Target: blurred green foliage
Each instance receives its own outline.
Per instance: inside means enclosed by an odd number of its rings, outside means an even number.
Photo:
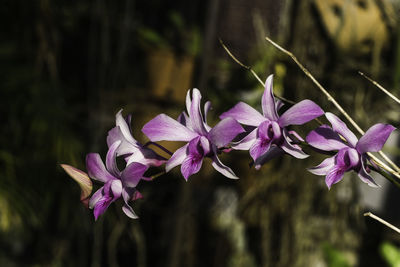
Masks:
[[[400,267],[400,248],[387,241],[386,241],[381,244],[379,249],[381,255],[390,267]]]

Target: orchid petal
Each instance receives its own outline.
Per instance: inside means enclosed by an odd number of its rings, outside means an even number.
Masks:
[[[207,101],[204,106],[204,125],[207,131],[209,132],[211,129],[212,128],[208,125],[207,121],[207,118],[209,110],[213,109],[212,108],[211,103],[210,101]]]
[[[89,203],[89,207],[91,210],[100,199],[101,198],[103,197],[103,187],[100,188],[94,193],[90,199]]]
[[[102,215],[106,211],[109,206],[113,201],[113,200],[110,196],[106,195],[103,195],[96,203],[94,206],[94,210],[93,212],[96,222],[98,218],[98,217]]]
[[[223,175],[229,178],[234,179],[239,179],[233,171],[228,167],[222,163],[219,159],[216,154],[212,157],[212,165],[214,168],[216,170],[222,174]]]
[[[309,155],[305,154],[302,150],[300,146],[290,144],[290,139],[284,131],[283,134],[283,144],[280,146],[282,150],[283,150],[288,154],[296,158],[303,159],[309,157]]]
[[[179,116],[177,120],[179,122],[183,125],[190,129],[191,130],[193,130],[190,118],[186,113],[187,112],[182,112]]]
[[[222,120],[215,126],[211,129],[209,135],[212,143],[216,145],[218,147],[224,147],[230,142],[239,134],[244,132],[245,131],[241,125],[234,119],[229,117]]]
[[[81,193],[80,200],[83,202],[87,200],[91,193],[93,188],[93,184],[88,175],[84,172],[69,165],[64,164],[60,164],[61,166],[68,175],[77,182],[80,187],[81,191]]]
[[[107,153],[106,160],[106,167],[107,169],[113,176],[118,177],[120,176],[120,172],[117,166],[116,159],[116,151],[121,143],[121,141],[117,141],[111,145]]]
[[[266,163],[272,159],[281,155],[284,154],[284,151],[280,148],[276,146],[272,146],[268,151],[256,159],[254,163],[255,165],[255,169],[258,170],[260,169],[262,165]]]
[[[109,131],[107,137],[107,144],[109,148],[113,143],[117,141],[121,141],[120,145],[116,151],[117,156],[119,156],[131,154],[135,153],[138,148],[139,147],[137,142],[133,143],[128,142],[128,141],[124,136],[118,126],[116,126]]]
[[[355,147],[357,143],[358,140],[354,133],[350,131],[346,124],[335,115],[329,112],[325,113],[325,115],[326,117],[332,125],[333,130],[343,136],[352,147]]]
[[[129,200],[130,201],[137,190],[133,188],[124,188],[122,195],[125,203],[124,204],[122,208],[123,212],[130,218],[133,219],[137,219],[138,217],[129,204]]]
[[[348,147],[343,149],[342,149],[337,153],[336,160],[336,165],[345,169],[346,170],[354,169],[356,167],[360,164],[360,156],[358,152],[353,148]]]
[[[177,121],[168,116],[164,114],[160,114],[147,123],[143,126],[142,131],[150,140],[154,142],[163,140],[168,141],[189,141],[198,136],[198,134],[192,131]]]
[[[201,168],[203,160],[203,157],[199,157],[196,155],[189,154],[184,160],[181,165],[181,172],[185,179],[186,180],[188,180],[189,176],[198,172]]]
[[[258,138],[257,138],[253,145],[251,147],[249,151],[250,154],[254,161],[256,161],[260,156],[264,154],[270,149],[271,143],[272,142],[265,142],[265,140]]]
[[[136,187],[139,181],[140,181],[148,167],[144,165],[139,163],[134,162],[130,164],[129,164],[122,173],[121,177],[124,187]]]
[[[150,149],[145,147],[141,147],[134,153],[128,157],[126,158],[127,164],[128,165],[134,162],[140,163],[147,166],[160,166],[166,162],[166,159],[161,156],[160,156]]]
[[[233,149],[238,150],[249,150],[256,140],[257,138],[257,134],[258,128],[256,128],[253,130],[242,139],[240,141],[232,143],[231,146]]]
[[[122,108],[116,115],[116,126],[119,127],[124,137],[128,142],[133,144],[137,142],[136,141],[133,137],[131,132],[130,123],[130,116],[128,116],[127,120],[124,119],[122,115]]]
[[[173,168],[179,165],[184,161],[187,156],[187,148],[189,144],[187,144],[176,150],[169,160],[167,161],[166,166],[166,172],[168,172]]]
[[[249,105],[243,102],[239,102],[239,103],[234,106],[234,107],[220,115],[220,119],[224,119],[230,117],[234,118],[235,119],[240,123],[246,125],[254,126],[256,127],[266,120],[266,118],[262,116],[259,112]]]
[[[103,162],[102,161],[100,155],[97,153],[88,153],[86,157],[86,165],[88,172],[89,177],[90,177],[95,180],[105,183],[108,181],[116,178],[109,173],[106,169]]]
[[[200,105],[201,101],[201,94],[199,90],[195,88],[194,88],[192,92],[192,101],[189,114],[192,124],[193,130],[197,133],[203,135],[207,134],[207,132],[205,128],[205,123],[202,116],[201,111]]]
[[[390,135],[396,128],[391,125],[379,123],[374,125],[368,129],[366,133],[361,137],[356,146],[358,152],[362,153],[371,152],[376,152],[380,151]]]
[[[324,111],[316,104],[310,100],[303,100],[290,108],[279,117],[278,121],[280,126],[285,127],[289,125],[301,125],[314,119],[324,114]]]
[[[332,185],[337,183],[342,180],[343,177],[345,172],[343,169],[337,166],[334,166],[327,174],[325,180],[325,182],[329,189],[330,189]]]
[[[306,138],[307,143],[313,147],[325,151],[334,151],[339,150],[343,148],[348,147],[347,145],[343,143],[338,134],[331,129],[328,125],[322,125],[308,134]]]
[[[265,83],[265,89],[262,98],[262,108],[264,117],[265,117],[270,120],[274,121],[278,120],[278,116],[276,106],[275,99],[273,93],[273,75],[269,75]]]
[[[374,180],[367,172],[365,168],[364,162],[362,160],[361,163],[361,167],[359,171],[358,170],[358,175],[361,180],[365,183],[366,183],[371,187],[380,187]]]
[[[313,174],[322,176],[326,176],[329,171],[335,166],[335,156],[331,157],[325,159],[318,165],[314,167],[306,169]]]
[[[191,106],[191,101],[192,103],[191,98],[190,92],[192,91],[188,90],[186,96],[186,109],[188,114],[190,114]]]

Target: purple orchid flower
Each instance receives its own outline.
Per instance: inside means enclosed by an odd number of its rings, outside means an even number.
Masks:
[[[123,156],[127,162],[127,166],[133,162],[137,162],[147,166],[160,166],[166,162],[166,159],[162,157],[157,154],[151,149],[142,145],[132,136],[131,127],[131,117],[132,116],[128,115],[125,120],[122,115],[122,108],[116,115],[116,127],[112,128],[108,133],[107,140],[108,148],[117,141],[121,141],[120,145],[116,151],[117,156]]]
[[[301,125],[324,114],[324,111],[316,104],[310,100],[304,100],[296,104],[290,108],[279,117],[278,112],[283,103],[275,100],[273,93],[273,75],[270,75],[265,82],[265,88],[261,103],[263,112],[262,114],[244,102],[240,102],[231,109],[220,116],[221,119],[232,117],[242,124],[256,127],[251,132],[240,141],[232,145],[232,149],[243,150],[249,150],[250,154],[254,161],[256,169],[258,169],[269,160],[274,157],[285,152],[295,157],[301,159],[309,156],[302,151],[300,146],[291,143],[295,141],[288,135],[291,134],[299,140],[303,141],[301,137],[294,131],[288,131],[286,127],[290,125]]]
[[[316,175],[326,176],[325,182],[329,189],[334,184],[339,182],[343,177],[345,172],[354,170],[361,180],[374,188],[378,186],[371,176],[367,173],[366,162],[368,158],[366,152],[376,152],[380,151],[390,135],[395,128],[392,125],[379,123],[374,125],[358,140],[352,131],[350,131],[344,122],[340,120],[337,116],[331,113],[327,112],[326,117],[331,124],[332,128],[327,125],[323,125],[316,129],[310,132],[306,138],[307,142],[312,146],[323,151],[339,151],[332,157],[325,159],[322,163],[315,167],[309,169],[310,172]],[[339,135],[343,136],[345,142]]]
[[[144,172],[149,168],[147,166],[140,163],[134,162],[126,166],[126,168],[121,172],[118,168],[116,162],[117,152],[121,145],[121,141],[117,141],[111,145],[106,156],[106,168],[104,165],[99,154],[97,153],[89,153],[86,158],[86,163],[89,177],[93,179],[104,183],[104,186],[97,190],[90,199],[89,204],[89,208],[94,209],[94,216],[96,221],[99,216],[103,214],[111,203],[122,197],[124,201],[122,209],[127,216],[133,219],[138,218],[129,204],[129,201],[141,198],[141,193],[135,188],[141,179],[149,179],[143,176]]]
[[[206,119],[207,114],[211,106],[209,101],[205,104],[204,113],[205,117],[203,118],[200,107],[201,95],[199,89],[193,89],[191,100],[189,89],[186,98],[186,102],[187,114],[185,111],[179,116],[178,121],[164,114],[160,114],[145,125],[142,130],[145,135],[153,142],[165,140],[166,141],[179,141],[188,142],[187,144],[176,150],[166,164],[166,170],[167,172],[176,166],[181,165],[181,173],[187,181],[189,176],[198,172],[201,168],[204,157],[212,158],[212,166],[219,172],[229,178],[237,178],[233,171],[228,167],[221,163],[217,155],[220,149],[225,147],[229,143],[239,134],[245,131],[238,122],[232,118],[228,118],[221,121],[212,128],[207,124]]]

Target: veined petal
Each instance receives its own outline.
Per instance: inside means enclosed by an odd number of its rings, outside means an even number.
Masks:
[[[390,135],[396,128],[391,125],[387,124],[378,123],[369,128],[365,134],[361,137],[356,146],[358,152],[362,153],[371,152],[376,152],[380,151]]]
[[[133,144],[137,142],[136,141],[133,137],[131,133],[130,124],[130,117],[127,118],[127,120],[124,119],[122,115],[122,108],[116,115],[116,126],[119,127],[124,137],[128,142]],[[127,121],[128,119],[128,123]]]
[[[212,128],[208,125],[207,121],[207,118],[209,110],[213,109],[212,108],[211,103],[210,101],[207,101],[204,106],[204,125],[208,133],[211,129]]]
[[[88,172],[89,177],[90,177],[95,180],[101,181],[101,182],[105,183],[108,181],[116,178],[107,171],[102,160],[101,159],[100,155],[97,153],[88,153],[86,157],[86,165]]]
[[[69,165],[65,164],[60,164],[61,166],[67,174],[77,182],[80,187],[81,191],[81,193],[80,200],[83,202],[87,200],[91,193],[93,188],[92,182],[87,174],[84,172]]]
[[[365,162],[361,161],[361,167],[359,171],[358,170],[358,175],[361,180],[365,183],[372,187],[380,187],[374,180],[367,172],[365,169],[364,163]]]
[[[230,142],[239,134],[245,132],[245,131],[241,125],[234,119],[230,117],[222,120],[215,126],[210,130],[209,135],[212,143],[216,145],[218,147],[224,147]]]
[[[107,169],[113,176],[118,177],[120,176],[120,172],[117,166],[116,159],[116,151],[121,143],[121,141],[117,141],[111,145],[107,153],[106,160],[106,167]]]
[[[187,156],[187,149],[189,144],[187,144],[176,150],[169,160],[167,161],[166,166],[166,172],[168,172],[173,168],[181,164]]]
[[[287,135],[285,131],[283,131],[283,144],[280,146],[282,150],[283,150],[288,154],[294,157],[301,159],[308,158],[306,157],[310,156],[303,152],[300,146],[292,144],[290,144],[290,139]]]
[[[164,114],[160,114],[144,125],[142,132],[153,142],[165,140],[166,141],[189,141],[198,136],[198,134],[192,131],[177,121],[168,116]]]
[[[114,201],[113,198],[107,195],[103,195],[96,203],[94,206],[94,211],[93,211],[96,222],[98,218],[98,217],[102,215],[106,211],[110,204]]]
[[[152,150],[146,147],[140,147],[136,152],[126,158],[127,164],[128,165],[134,162],[140,163],[147,166],[160,166],[166,162],[167,160],[161,156],[157,154]]]
[[[201,113],[201,106],[200,108],[201,100],[201,94],[199,90],[195,88],[194,88],[192,92],[192,100],[189,114],[192,124],[193,130],[197,133],[201,135],[206,135],[207,133],[204,123],[203,117]]]
[[[262,108],[264,117],[272,121],[276,121],[278,120],[278,116],[276,106],[275,99],[273,93],[273,75],[269,75],[265,83],[265,89],[262,98]]]
[[[238,150],[249,150],[256,140],[257,136],[257,132],[258,128],[256,128],[253,130],[247,135],[244,138],[237,142],[232,143],[231,146],[233,149]]]
[[[343,148],[348,147],[345,143],[342,142],[338,134],[331,129],[328,125],[322,125],[308,134],[306,138],[307,143],[313,147],[325,151],[334,151],[339,150]]]
[[[312,101],[306,99],[296,104],[290,108],[283,114],[280,117],[278,121],[281,127],[285,127],[289,125],[301,125],[314,119],[324,114],[324,111],[316,104]]]
[[[342,180],[343,177],[345,172],[342,168],[335,166],[327,173],[325,181],[329,189],[330,189],[332,185],[337,183]]]
[[[249,151],[250,154],[254,161],[256,161],[260,156],[264,154],[269,150],[271,146],[271,142],[266,142],[266,141],[259,138],[257,138],[253,145],[251,147]]]
[[[325,113],[325,115],[326,117],[332,125],[333,130],[343,136],[348,142],[352,147],[355,147],[357,143],[358,140],[354,133],[349,130],[345,123],[341,120],[335,115],[329,112]]]
[[[212,165],[214,168],[216,170],[225,176],[232,179],[239,179],[233,171],[228,167],[221,162],[217,156],[217,154],[215,154],[212,158]]]
[[[183,125],[190,129],[191,130],[193,130],[191,122],[189,116],[185,113],[187,112],[182,112],[179,116],[177,120],[179,122]]]
[[[326,176],[329,171],[334,168],[335,162],[335,156],[331,157],[330,157],[324,160],[318,165],[314,167],[306,169],[310,172],[316,175],[325,176]]]
[[[263,121],[267,120],[265,117],[252,107],[247,104],[243,102],[240,102],[237,104],[231,109],[224,113],[220,115],[220,119],[224,119],[230,117],[234,118],[235,119],[240,123],[245,125],[256,126],[256,127],[260,125]]]
[[[198,172],[201,168],[203,160],[203,157],[198,157],[195,155],[193,155],[189,154],[184,160],[181,165],[181,172],[185,179],[186,180],[188,180],[189,176]]]
[[[268,151],[259,157],[257,159],[254,163],[255,167],[255,169],[259,170],[260,169],[262,165],[266,163],[272,159],[281,155],[284,154],[284,151],[280,148],[276,146],[272,146]]]
[[[134,163],[129,164],[122,173],[121,175],[121,179],[124,187],[136,187],[139,181],[140,181],[148,167],[142,164],[136,162],[132,162]]]

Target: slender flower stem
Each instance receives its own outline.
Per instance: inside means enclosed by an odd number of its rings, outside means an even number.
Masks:
[[[148,181],[152,181],[161,176],[167,173],[164,171],[157,173],[149,177],[142,177],[142,180]]]
[[[343,115],[353,126],[362,136],[365,132],[361,128],[350,116],[342,107],[329,93],[314,77],[300,62],[294,55],[294,54],[287,50],[283,48],[269,38],[265,37],[267,41],[279,50],[291,57],[292,59],[305,74],[307,76],[308,76],[319,89],[327,98]],[[395,170],[388,166],[383,162],[371,153],[370,152],[366,153],[375,161],[377,165],[391,173],[399,179],[400,179],[400,173],[399,175],[400,168],[395,164],[381,151],[379,153]]]
[[[257,74],[251,67],[244,64],[235,57],[223,42],[220,38],[219,40],[221,45],[230,57],[238,64],[242,67],[250,71],[253,75],[259,82],[264,88],[265,86],[265,84],[264,83]],[[274,94],[276,98],[293,105],[296,104],[294,101],[292,101],[280,96],[278,96]]]
[[[381,90],[396,102],[399,104],[400,104],[400,99],[395,96],[382,86],[377,82],[366,75],[363,72],[359,71],[358,73]]]
[[[392,175],[386,172],[382,169],[377,168],[372,165],[369,165],[368,163],[368,167],[372,170],[378,173],[384,177],[392,183],[399,188],[400,188],[400,184],[399,180],[396,179],[391,176]]]
[[[370,212],[366,212],[365,214],[364,212],[364,216],[368,216],[374,219],[388,227],[400,234],[400,229],[396,227],[388,222],[384,220]]]
[[[147,146],[153,145],[159,148],[171,156],[173,155],[173,153],[169,151],[169,150],[162,146],[154,142],[148,141],[150,142],[148,142],[145,144],[144,145],[145,147],[149,147]]]

